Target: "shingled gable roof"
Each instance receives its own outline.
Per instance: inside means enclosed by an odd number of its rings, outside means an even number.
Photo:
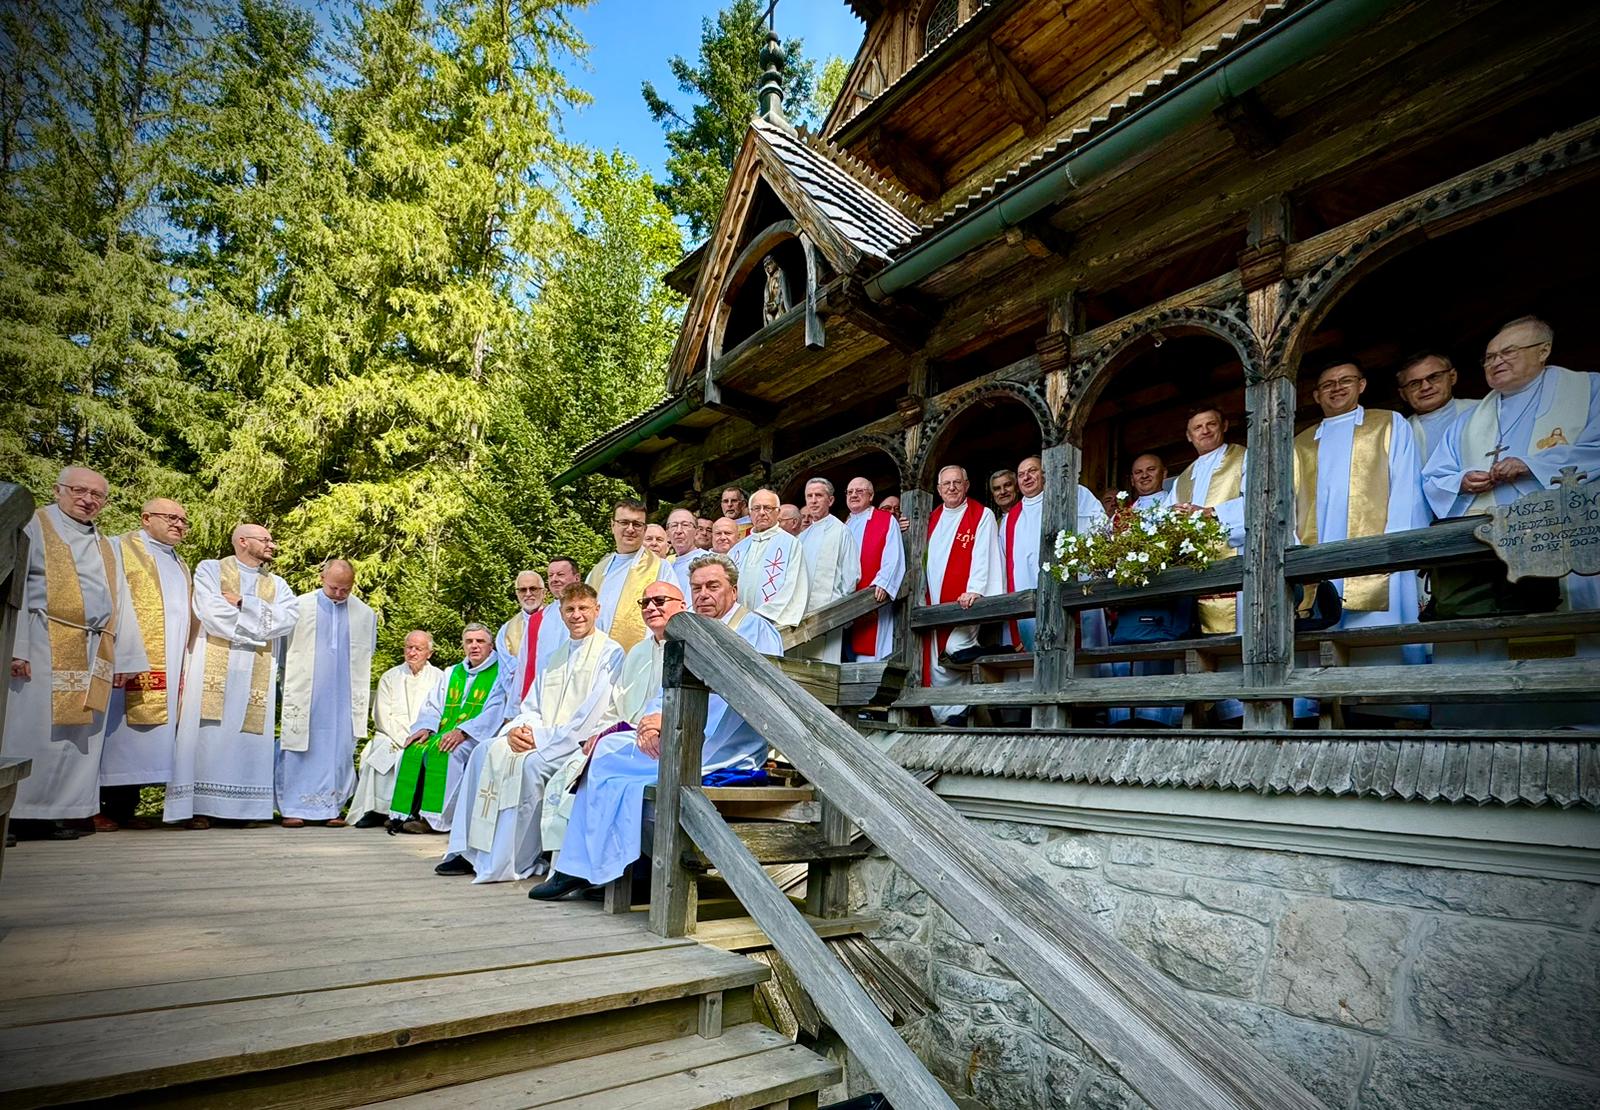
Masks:
[[[921,212],[914,200],[884,182],[861,164],[817,137],[762,117],[753,120],[732,171],[722,214],[705,247],[706,252],[669,365],[669,386],[676,392],[691,378],[702,356],[714,309],[728,274],[746,240],[745,226],[757,182],[764,179],[833,270],[839,273],[873,272],[887,262],[892,246],[917,234],[920,225],[908,213]]]

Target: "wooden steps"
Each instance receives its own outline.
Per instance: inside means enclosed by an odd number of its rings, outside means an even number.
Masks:
[[[839,1068],[762,1025],[747,1023],[726,1030],[716,1039],[694,1035],[577,1060],[524,1070],[419,1095],[365,1105],[362,1110],[452,1110],[466,1105],[479,1110],[615,1110],[625,1107],[629,1110],[742,1110],[784,1105],[796,1110],[815,1105],[815,1091],[839,1080]]]

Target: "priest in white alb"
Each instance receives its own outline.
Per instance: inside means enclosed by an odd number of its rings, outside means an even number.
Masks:
[[[477,744],[496,736],[504,719],[504,684],[500,682],[501,656],[495,651],[490,630],[478,621],[465,624],[462,635],[462,661],[444,671],[410,727],[396,772],[388,831],[418,834],[451,831],[464,766]]]
[[[514,714],[530,688],[539,670],[568,637],[560,616],[560,596],[570,586],[582,580],[575,561],[563,555],[551,560],[548,569],[548,589],[551,600],[547,601],[547,579],[531,569],[519,572],[513,585],[519,607],[518,613],[500,627],[496,637],[496,647],[501,657],[501,681],[504,686],[503,707],[508,716]]]
[[[937,487],[941,503],[935,507],[928,523],[927,571],[923,604],[955,604],[967,609],[980,598],[1006,592],[995,517],[978,502],[968,498],[969,481],[964,467],[947,465],[938,472]],[[933,634],[922,634],[922,684],[926,687],[948,687],[971,681],[966,667],[948,668],[944,660],[956,652],[969,652],[978,645],[978,625],[963,625],[937,629]],[[931,706],[934,719],[941,724],[966,725],[968,707],[958,704]]]
[[[672,564],[674,577],[684,595],[688,595],[688,567],[693,560],[701,555],[710,553],[709,547],[700,547],[697,542],[698,522],[694,512],[685,508],[677,508],[669,514],[666,525],[667,536],[673,552]],[[708,543],[711,522],[706,520],[706,529]]]
[[[843,646],[843,657],[848,660],[879,661],[887,658],[894,651],[895,606],[887,603],[899,595],[905,572],[904,536],[896,517],[886,510],[874,508],[875,488],[868,478],[858,476],[847,482],[846,503],[849,514],[846,524],[856,548],[860,571],[856,589],[872,588],[880,606],[876,612],[857,619],[850,627]]]
[[[0,753],[33,761],[30,775],[19,783],[11,815],[16,836],[75,839],[78,832],[63,825],[64,821],[91,817],[99,809],[99,768],[114,677],[135,667],[118,645],[122,598],[114,546],[94,524],[109,498],[105,477],[88,468],[72,467],[62,470],[54,487],[55,503],[38,509],[23,530],[29,541],[28,563],[11,662],[10,681]]]
[[[119,630],[119,654],[126,651],[131,672],[119,676],[110,700],[106,738],[100,764],[101,808],[94,822],[98,831],[110,831],[120,826],[143,828],[150,823],[135,815],[141,786],[166,785],[170,777],[178,720],[180,683],[192,619],[190,570],[175,550],[188,533],[189,521],[185,507],[173,500],[158,497],[143,505],[140,527],[115,539],[124,595],[124,611]]]
[[[387,670],[378,680],[373,703],[373,735],[361,749],[357,786],[348,812],[357,818],[351,823],[358,828],[370,828],[385,825],[394,793],[398,763],[409,735],[425,701],[439,682],[443,672],[430,662],[434,647],[433,635],[423,630],[411,630],[403,641],[403,662]]]
[[[832,513],[835,497],[834,485],[828,479],[817,477],[807,481],[804,494],[805,508],[812,521],[799,535],[807,573],[808,597],[806,611],[808,615],[855,591],[860,574],[858,545],[846,525]],[[797,648],[795,655],[832,663],[840,663],[844,630],[840,628]]]
[[[651,589],[644,615],[652,636],[629,653],[615,711],[624,726],[598,740],[575,797],[560,854],[550,878],[530,891],[529,898],[554,901],[593,885],[602,885],[619,878],[646,848],[644,790],[658,781],[662,723],[661,714],[662,648],[667,622],[684,607],[674,587],[661,586]],[[763,655],[782,656],[782,639],[772,624],[737,602],[738,570],[726,556],[712,555],[695,559],[690,573],[696,614],[722,622]],[[708,699],[702,756],[703,783],[763,782],[767,743],[758,733],[729,709],[722,697],[712,694]]]
[[[752,529],[749,535],[735,544],[728,554],[738,568],[739,604],[770,621],[781,630],[794,627],[806,614],[810,593],[805,560],[799,539],[778,527],[779,496],[771,489],[760,489],[750,497],[749,506]]]
[[[297,598],[300,615],[288,639],[284,658],[283,697],[276,780],[277,804],[284,828],[300,827],[307,821],[318,821],[334,827],[344,826],[340,813],[355,791],[355,741],[365,730],[370,702],[372,657],[376,644],[376,613],[353,593],[356,569],[345,559],[330,559],[320,573],[321,588]]]
[[[1000,523],[998,537],[1005,575],[1004,590],[1008,592],[1037,588],[1040,567],[1040,548],[1045,480],[1040,457],[1030,456],[1019,463],[1015,473],[1020,498],[1007,509]],[[1108,524],[1104,509],[1088,489],[1079,484],[1077,489],[1076,533],[1086,534]],[[1106,623],[1103,609],[1080,611],[1081,639],[1083,647],[1103,647],[1106,643]],[[1035,619],[1029,618],[1006,622],[1002,641],[1020,651],[1033,651],[1034,645]],[[1021,680],[1023,672],[1013,671],[1008,677]]]
[[[1449,357],[1439,352],[1426,351],[1410,356],[1397,375],[1397,386],[1402,397],[1413,410],[1408,420],[1416,443],[1418,458],[1425,469],[1431,453],[1460,415],[1474,406],[1476,402],[1470,399],[1455,397],[1454,391],[1458,376]]]
[[[476,748],[464,772],[461,809],[451,833],[448,853],[435,870],[441,875],[475,873],[475,882],[511,881],[531,876],[541,853],[541,818],[546,783],[585,740],[609,726],[613,689],[621,673],[625,652],[616,642],[597,629],[598,598],[590,585],[576,584],[561,596],[561,616],[570,637],[552,656],[508,727],[492,741]]]
[[[614,505],[611,524],[615,547],[614,553],[601,558],[591,570],[585,581],[596,590],[599,600],[598,630],[609,636],[626,650],[645,636],[645,631],[637,603],[648,583],[654,581],[677,581],[671,565],[643,546],[643,536],[647,523],[644,503],[634,499],[621,499]]]
[[[209,827],[209,817],[258,822],[271,820],[274,806],[276,696],[279,642],[290,634],[301,612],[289,584],[265,567],[276,551],[269,531],[258,524],[240,524],[232,534],[233,556],[201,562],[194,571],[193,608],[198,619],[186,667],[172,777],[165,797],[164,820],[189,820],[194,827]]]

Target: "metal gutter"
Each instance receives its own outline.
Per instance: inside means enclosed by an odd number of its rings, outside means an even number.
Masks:
[[[1221,106],[1323,52],[1330,44],[1363,28],[1398,5],[1401,0],[1320,0],[1286,17],[1234,53],[1204,69],[1151,103],[1090,137],[1059,164],[1004,193],[906,253],[864,283],[869,297],[879,301],[912,285],[975,248],[1111,173],[1133,156],[1204,119]]]
[[[588,457],[577,460],[552,480],[552,487],[561,487],[598,470],[654,436],[669,429],[681,419],[700,408],[700,389],[689,391],[645,414],[642,423],[622,433]]]

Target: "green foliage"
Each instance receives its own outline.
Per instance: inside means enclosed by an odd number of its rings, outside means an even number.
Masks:
[[[668,181],[657,189],[662,200],[688,223],[691,236],[698,240],[710,234],[723,204],[731,171],[749,123],[757,111],[757,94],[761,71],[759,52],[768,32],[755,0],[733,0],[714,20],[703,19],[700,51],[695,64],[675,55],[668,62],[680,92],[692,99],[686,115],[664,98],[648,80],[641,91],[652,117],[664,127],[668,154],[666,161]],[[783,82],[785,113],[796,124],[811,121],[815,64],[803,58],[800,39],[785,42],[786,63]]]
[[[812,112],[817,120],[825,119],[832,109],[843,87],[849,72],[849,64],[841,57],[836,55],[827,59],[817,80]]]

